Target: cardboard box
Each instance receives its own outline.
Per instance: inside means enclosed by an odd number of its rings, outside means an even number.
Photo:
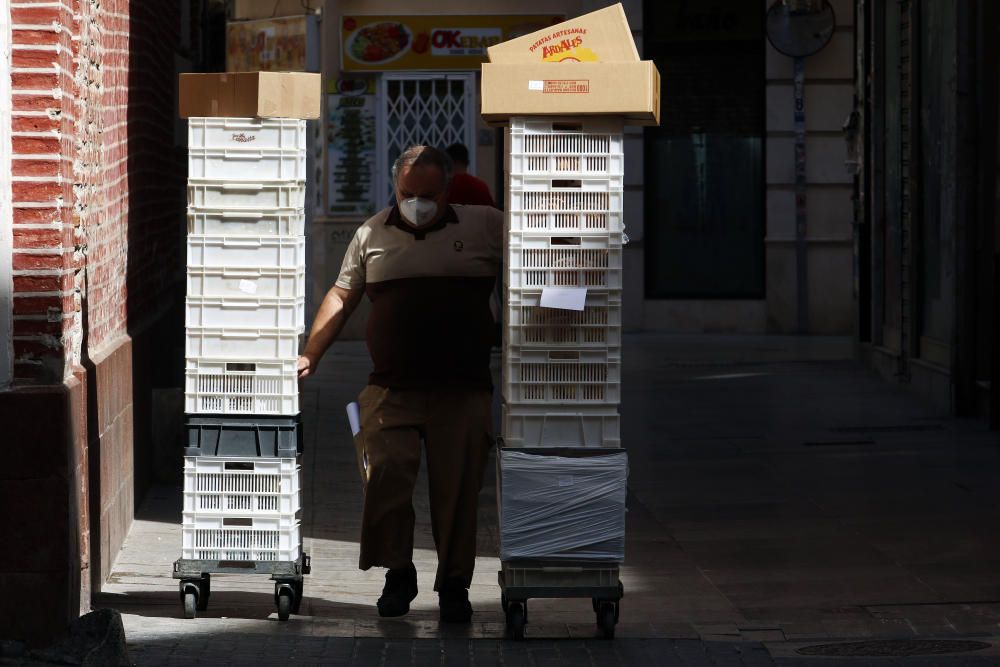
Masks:
[[[608,7],[487,48],[489,62],[501,64],[527,64],[573,62],[636,62],[640,60],[622,5],[618,3]]]
[[[179,114],[182,118],[197,117],[247,117],[316,119],[320,117],[321,103],[321,75],[316,73],[290,72],[234,72],[230,73],[181,73],[179,80]]]
[[[630,63],[564,63],[559,65],[543,64],[499,64],[487,63],[482,66],[482,117],[490,124],[503,124],[510,116],[553,115],[613,115],[623,117],[629,124],[658,125],[660,114],[660,76],[652,60]]]

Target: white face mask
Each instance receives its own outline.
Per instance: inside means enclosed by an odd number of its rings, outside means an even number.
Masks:
[[[438,211],[438,207],[436,202],[429,199],[418,197],[403,200],[399,204],[400,214],[409,222],[415,226],[420,227],[427,225],[434,219]]]

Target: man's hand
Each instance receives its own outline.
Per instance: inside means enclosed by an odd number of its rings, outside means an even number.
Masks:
[[[297,364],[298,378],[301,379],[308,377],[314,373],[316,365],[310,357],[302,355],[298,359]]]

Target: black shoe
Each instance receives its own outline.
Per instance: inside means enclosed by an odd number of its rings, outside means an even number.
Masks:
[[[440,621],[454,623],[466,623],[470,622],[473,611],[468,598],[468,591],[464,584],[461,580],[452,578],[445,581],[440,588],[439,593]]]
[[[417,596],[417,583],[415,567],[411,564],[407,567],[387,570],[385,578],[386,582],[381,596],[377,602],[378,614],[383,617],[395,617],[405,615],[409,610],[409,604]]]

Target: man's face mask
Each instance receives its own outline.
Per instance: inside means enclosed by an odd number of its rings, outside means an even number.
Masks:
[[[433,200],[421,197],[412,197],[414,198],[404,199],[399,204],[399,209],[402,216],[411,224],[417,227],[421,227],[426,225],[433,221],[436,216],[438,211],[438,204]]]

